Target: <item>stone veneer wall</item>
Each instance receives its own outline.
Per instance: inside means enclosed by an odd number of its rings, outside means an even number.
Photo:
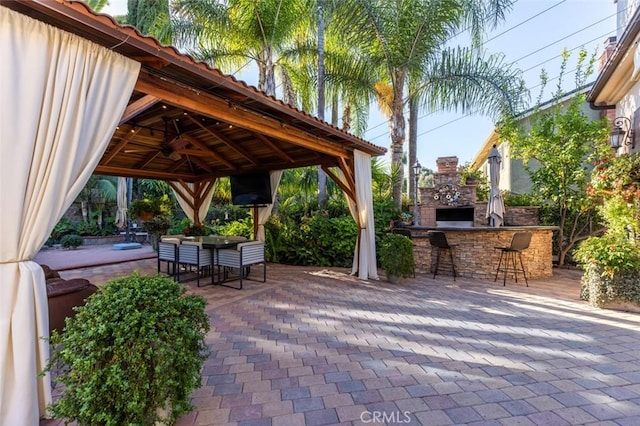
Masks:
[[[539,221],[538,214],[539,208],[538,206],[505,206],[504,226],[539,226]],[[487,226],[488,222],[486,216],[487,202],[482,202],[477,204],[476,202],[474,214],[474,226]]]
[[[445,231],[449,244],[458,245],[454,249],[454,259],[458,276],[465,277],[487,279],[494,279],[501,252],[494,247],[508,246],[514,233],[521,230],[492,229],[482,230],[468,230],[460,229]],[[552,229],[521,229],[532,234],[532,240],[529,248],[521,253],[528,278],[542,278],[552,276]],[[418,273],[433,273],[432,264],[435,268],[436,252],[431,247],[425,233],[421,235],[413,231],[414,255]],[[452,275],[450,262],[447,254],[441,261],[438,275]],[[513,283],[513,275],[507,277],[508,283]]]

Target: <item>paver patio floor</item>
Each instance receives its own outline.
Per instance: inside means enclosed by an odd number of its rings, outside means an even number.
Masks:
[[[267,283],[248,282],[243,291],[214,286],[196,288],[195,282],[186,283],[193,292],[207,297],[211,329],[207,339],[212,351],[204,366],[203,386],[192,395],[196,410],[178,421],[178,425],[319,425],[330,424],[515,425],[640,424],[640,315],[593,308],[579,300],[579,284],[574,273],[558,270],[553,279],[530,281],[530,287],[508,282],[506,287],[494,282],[421,275],[393,285],[382,281],[363,282],[349,276],[346,270],[268,265]],[[65,272],[62,277],[89,276],[97,282],[133,268],[155,272],[155,259]],[[59,421],[41,421],[41,425],[55,424]]]

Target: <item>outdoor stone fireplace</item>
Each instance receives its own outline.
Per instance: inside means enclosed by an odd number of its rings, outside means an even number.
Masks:
[[[501,252],[494,247],[508,246],[515,232],[529,232],[533,235],[530,247],[522,253],[523,261],[529,278],[548,277],[552,275],[552,242],[553,232],[558,228],[549,226],[538,226],[537,207],[507,207],[505,211],[504,224],[500,227],[490,227],[486,218],[487,202],[477,202],[476,191],[477,185],[461,183],[461,174],[458,170],[458,158],[454,156],[437,158],[437,172],[433,175],[433,185],[419,188],[420,200],[420,224],[409,228],[413,242],[416,268],[419,273],[431,273],[438,252],[432,249],[428,236],[428,231],[439,230],[445,232],[447,239],[455,248],[453,255],[458,276],[493,280]],[[442,273],[447,274],[449,270],[445,258]]]
[[[461,174],[458,170],[458,158],[454,156],[438,158],[436,162],[437,170],[433,177],[433,186],[419,188],[420,198],[420,225],[428,227],[467,227],[485,225],[486,221],[479,221],[476,212],[476,185],[461,184]]]

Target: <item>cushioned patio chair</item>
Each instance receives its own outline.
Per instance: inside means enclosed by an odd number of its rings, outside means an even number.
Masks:
[[[239,280],[239,287],[233,287],[231,288],[243,289],[243,279],[249,279],[250,266],[263,264],[263,278],[261,282],[266,282],[266,272],[265,249],[264,242],[260,241],[248,241],[238,243],[235,249],[220,249],[218,252],[218,265],[224,268],[225,282],[228,277],[227,273],[237,268]]]
[[[178,247],[181,243],[180,236],[162,236],[158,244],[157,271],[160,272],[161,268],[161,262],[166,262],[167,266],[167,274],[171,276],[176,276],[177,265]],[[169,271],[171,266],[171,272]]]
[[[215,259],[216,251],[209,249],[204,249],[202,246],[202,242],[192,241],[183,241],[178,247],[178,252],[177,261],[178,267],[177,278],[180,282],[180,273],[183,266],[192,269],[195,267],[196,271],[197,286],[199,286],[201,276],[204,276],[206,271],[213,275],[213,268],[217,263],[217,259]]]

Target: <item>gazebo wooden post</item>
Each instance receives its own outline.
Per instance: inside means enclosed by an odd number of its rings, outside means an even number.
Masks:
[[[258,230],[259,226],[258,219],[259,212],[259,208],[256,204],[253,207],[253,239],[257,239]]]

